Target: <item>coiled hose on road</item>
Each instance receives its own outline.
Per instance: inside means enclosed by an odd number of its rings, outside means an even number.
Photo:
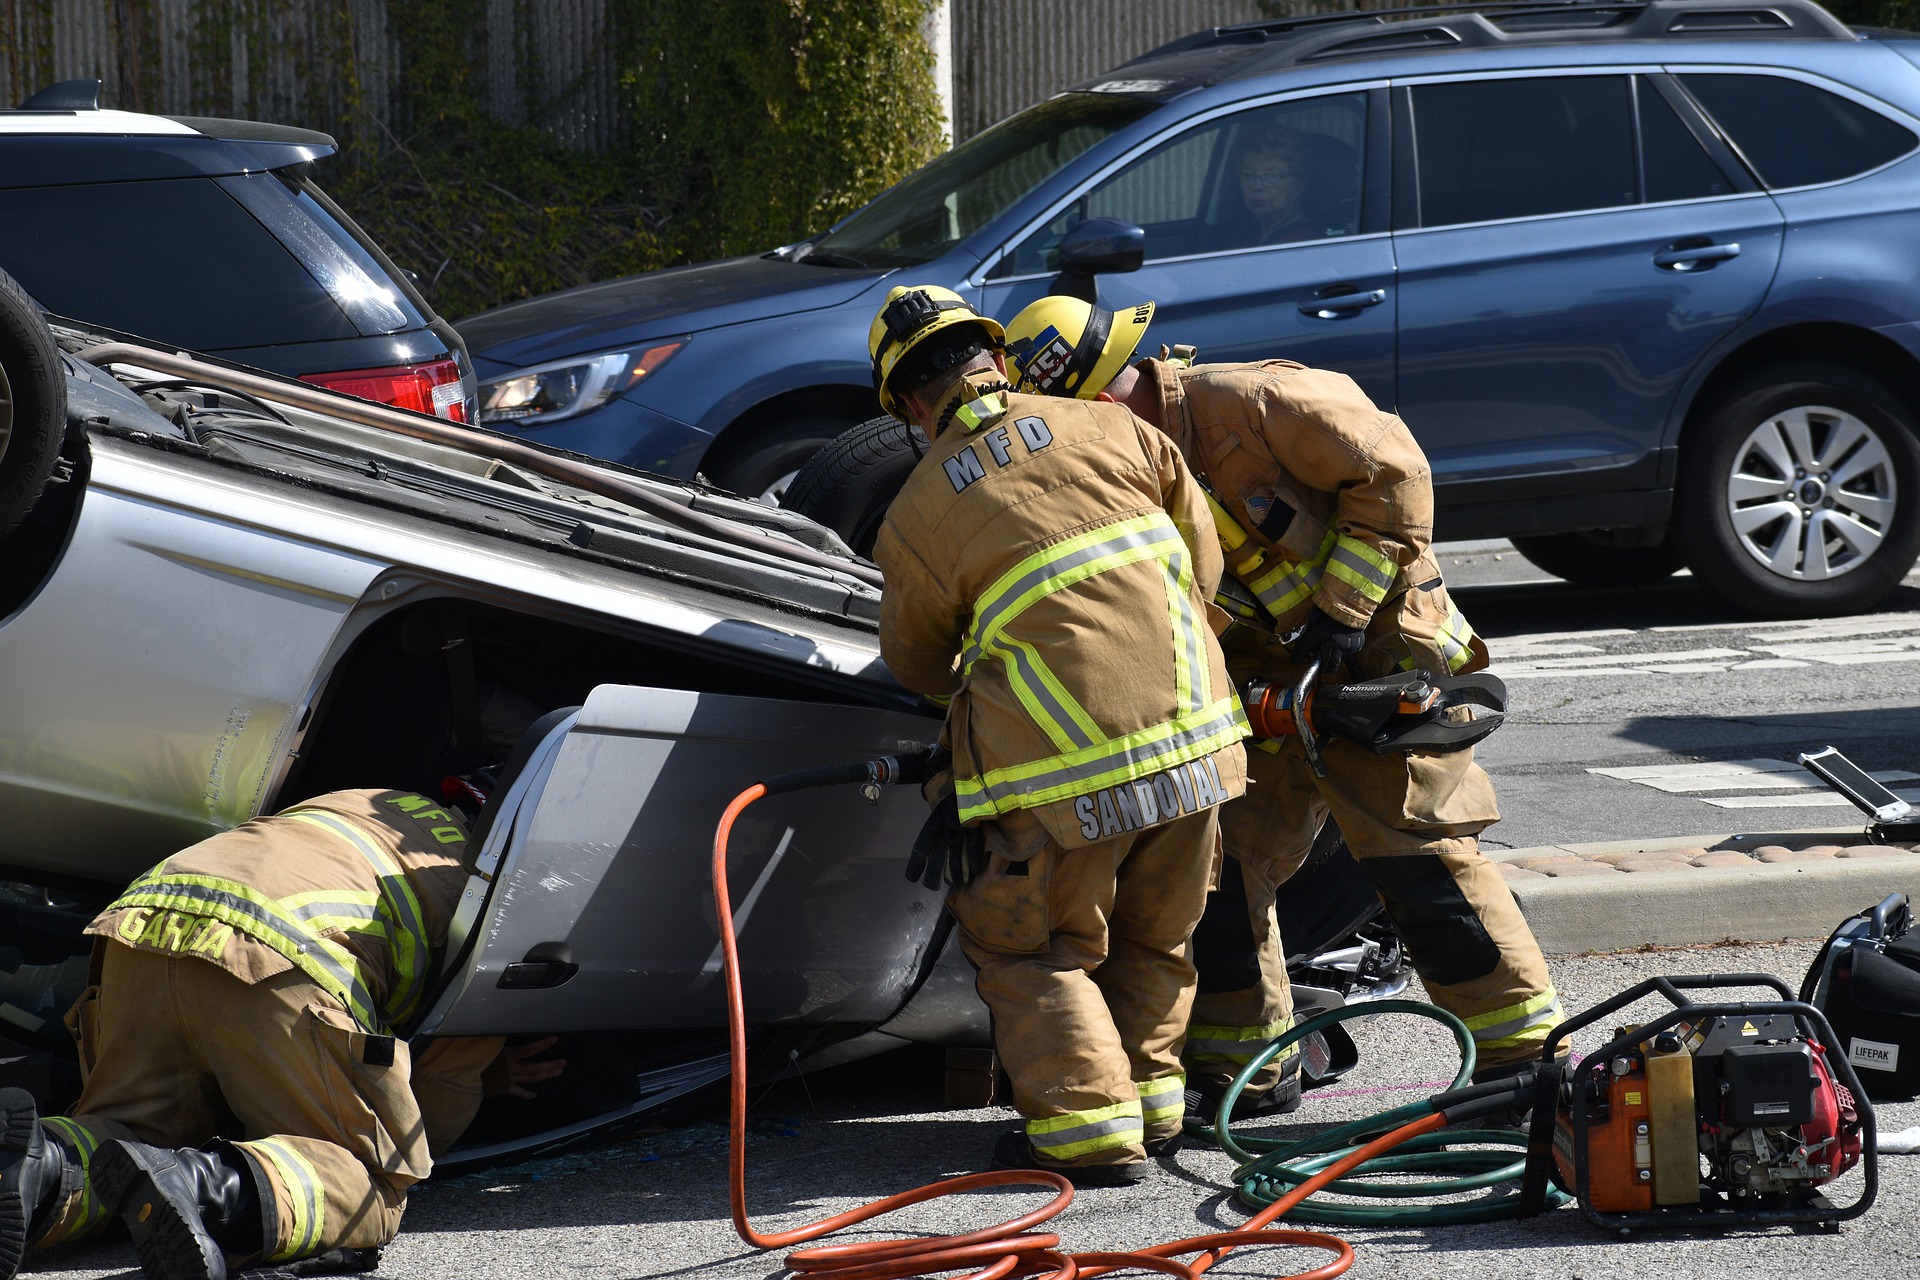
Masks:
[[[1482,1188],[1519,1172],[1517,1164],[1485,1169],[1462,1158],[1489,1154],[1432,1150],[1434,1144],[1486,1140],[1479,1130],[1434,1137],[1452,1122],[1509,1108],[1515,1096],[1511,1085],[1462,1088],[1291,1144],[1235,1137],[1222,1125],[1220,1144],[1246,1162],[1238,1172],[1242,1198],[1264,1205],[1240,1230],[1206,1234],[1126,1252],[1062,1253],[1058,1234],[1036,1230],[1070,1205],[1074,1189],[1064,1176],[1049,1171],[1011,1170],[962,1175],[884,1198],[788,1231],[767,1233],[753,1228],[746,1207],[746,1040],[741,987],[726,864],[731,827],[747,807],[766,795],[822,784],[909,781],[907,774],[877,763],[815,769],[758,782],[735,797],[720,818],[713,845],[712,874],[727,1001],[731,1068],[729,1172],[731,1216],[740,1239],[756,1248],[777,1249],[806,1243],[885,1214],[950,1195],[993,1187],[1026,1186],[1054,1193],[1048,1204],[1005,1222],[959,1235],[892,1238],[798,1250],[784,1260],[789,1271],[820,1280],[903,1280],[973,1268],[961,1280],[995,1280],[1014,1275],[1079,1280],[1122,1270],[1143,1270],[1194,1280],[1237,1247],[1288,1245],[1318,1249],[1333,1255],[1329,1262],[1278,1280],[1332,1280],[1353,1265],[1353,1246],[1336,1235],[1272,1227],[1290,1212],[1301,1220],[1382,1223],[1472,1221],[1514,1216],[1506,1198],[1495,1198],[1502,1210],[1469,1217],[1416,1216],[1444,1206],[1408,1206],[1396,1210],[1303,1205],[1320,1190],[1333,1189],[1349,1195],[1425,1195]],[[1470,1076],[1475,1059],[1467,1028],[1442,1010],[1405,1001],[1385,1001],[1320,1014],[1270,1044],[1238,1077],[1223,1100],[1221,1117],[1259,1068],[1294,1042],[1333,1022],[1388,1012],[1409,1012],[1449,1023],[1464,1058],[1456,1084]],[[1469,1170],[1460,1176],[1384,1189],[1347,1178],[1363,1168],[1368,1173]]]

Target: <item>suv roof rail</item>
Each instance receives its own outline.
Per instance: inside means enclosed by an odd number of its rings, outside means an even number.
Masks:
[[[1273,50],[1236,69],[1236,76],[1319,58],[1440,48],[1576,39],[1589,31],[1615,39],[1659,39],[1749,37],[1856,40],[1859,36],[1813,0],[1458,0],[1452,3],[1305,15],[1205,29],[1163,45],[1132,60],[1131,65],[1217,46],[1272,44]],[[1356,26],[1371,28],[1363,34],[1350,30]]]

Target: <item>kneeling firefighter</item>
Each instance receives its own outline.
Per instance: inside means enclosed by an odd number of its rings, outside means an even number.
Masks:
[[[1021,391],[1116,401],[1169,434],[1213,499],[1228,572],[1244,589],[1222,643],[1235,681],[1292,688],[1316,660],[1325,680],[1369,680],[1419,670],[1446,680],[1487,666],[1488,651],[1449,598],[1430,548],[1434,497],[1426,458],[1402,421],[1378,409],[1348,377],[1282,360],[1232,365],[1193,365],[1191,350],[1129,363],[1154,310],[1151,302],[1117,314],[1068,297],[1045,297],[1025,308],[1008,327],[1009,350]],[[1480,853],[1476,835],[1499,818],[1491,784],[1469,747],[1376,752],[1354,740],[1329,739],[1320,758],[1310,758],[1311,737],[1260,740],[1249,756],[1249,790],[1221,815],[1228,867],[1195,941],[1203,975],[1185,1045],[1190,1111],[1210,1124],[1225,1086],[1265,1043],[1291,1025],[1292,1005],[1275,915],[1275,892],[1299,867],[1329,812],[1374,885],[1432,1000],[1465,1021],[1475,1037],[1481,1079],[1534,1058],[1562,1014],[1541,953],[1500,874]],[[1289,1053],[1251,1082],[1237,1114],[1286,1110],[1297,1104],[1299,1057]]]
[[[888,510],[874,553],[886,576],[880,627],[881,656],[903,685],[945,705],[950,773],[928,785],[936,809],[908,867],[952,886],[948,899],[1025,1126],[995,1146],[995,1167],[1056,1169],[1084,1186],[1134,1182],[1180,1136],[1184,1083],[1178,1052],[1195,983],[1187,942],[1202,910],[1218,857],[1218,806],[1244,789],[1246,727],[1208,618],[1222,563],[1203,495],[1171,441],[1117,405],[1057,402],[1012,393],[1005,379],[1000,329],[945,288],[894,288],[870,328],[870,352],[881,406],[924,432],[930,444]]]
[[[95,981],[67,1017],[79,1047],[84,1089],[70,1116],[40,1118],[24,1090],[0,1091],[0,1278],[15,1275],[24,1247],[64,1243],[96,1233],[118,1213],[130,1228],[145,1275],[170,1280],[223,1280],[229,1266],[284,1262],[387,1244],[397,1232],[409,1187],[429,1173],[432,1151],[452,1145],[489,1092],[531,1097],[524,1084],[557,1076],[565,1062],[532,1059],[551,1039],[504,1051],[500,1038],[436,1038],[415,1057],[400,1032],[419,1016],[467,873],[462,863],[468,830],[458,814],[415,793],[363,790],[332,793],[210,838],[153,867],[93,921]]]

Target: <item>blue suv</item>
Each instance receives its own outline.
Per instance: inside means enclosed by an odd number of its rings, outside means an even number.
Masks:
[[[1406,419],[1432,460],[1442,538],[1507,536],[1539,566],[1576,581],[1627,584],[1690,567],[1708,588],[1755,614],[1831,614],[1865,609],[1899,581],[1920,551],[1920,36],[1850,29],[1806,0],[1650,0],[1623,4],[1510,4],[1297,18],[1199,31],[1012,117],[942,156],[821,236],[765,254],[615,281],[510,306],[461,323],[482,379],[482,420],[581,452],[774,497],[821,442],[874,412],[864,335],[887,286],[944,283],[1003,320],[1046,292],[1074,291],[1115,309],[1149,298],[1160,304],[1148,341],[1193,343],[1210,362],[1282,356],[1343,371]],[[861,542],[911,456],[903,429],[872,421],[814,459],[800,506]]]

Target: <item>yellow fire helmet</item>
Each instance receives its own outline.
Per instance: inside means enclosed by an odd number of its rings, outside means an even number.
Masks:
[[[1156,305],[1150,301],[1117,313],[1075,297],[1045,296],[1026,306],[1007,326],[1007,349],[1018,392],[1091,400],[1110,383],[1131,358],[1154,313]]]
[[[874,386],[883,410],[897,418],[907,420],[888,383],[901,360],[923,341],[942,330],[957,324],[976,324],[983,329],[990,345],[997,349],[1005,344],[1005,332],[997,321],[980,315],[956,293],[937,284],[893,287],[870,325],[869,344]]]

